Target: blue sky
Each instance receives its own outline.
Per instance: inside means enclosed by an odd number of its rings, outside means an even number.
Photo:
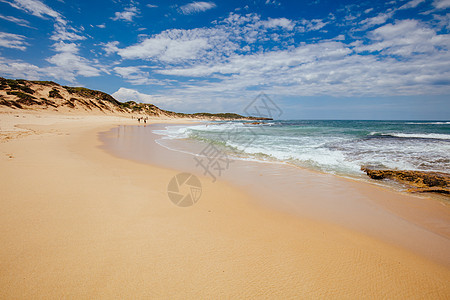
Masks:
[[[218,1],[152,1],[98,0],[94,1],[42,0],[0,0],[0,75],[9,78],[52,80],[62,84],[88,87],[113,94],[117,99],[153,103],[163,108],[183,112],[241,112],[261,92],[266,93],[283,111],[282,118],[323,119],[450,119],[450,0],[335,1],[327,0],[305,1],[264,0]]]

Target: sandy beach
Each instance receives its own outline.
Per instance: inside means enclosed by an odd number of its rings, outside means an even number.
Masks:
[[[448,265],[428,258],[408,249],[321,218],[313,219],[275,209],[256,198],[252,193],[220,179],[214,183],[204,177],[201,201],[189,208],[176,207],[167,197],[167,184],[180,170],[142,163],[117,157],[100,148],[99,134],[121,125],[136,125],[136,120],[120,117],[20,113],[0,115],[1,140],[0,145],[0,245],[0,299],[115,298],[278,298],[379,298],[444,299],[450,297],[450,270]],[[187,122],[183,120],[154,119],[150,123]],[[403,206],[391,205],[392,210],[405,210]],[[406,211],[402,216],[414,215]]]

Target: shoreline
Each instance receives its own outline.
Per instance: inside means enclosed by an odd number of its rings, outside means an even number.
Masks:
[[[20,127],[34,129],[32,134],[0,143],[0,163],[4,171],[0,175],[0,183],[3,209],[0,217],[1,243],[0,295],[5,298],[85,298],[140,297],[176,298],[221,296],[234,297],[363,297],[369,295],[373,297],[444,298],[450,296],[450,269],[400,248],[329,223],[310,220],[255,204],[255,198],[220,179],[214,184],[202,177],[203,191],[202,199],[188,210],[174,206],[167,197],[167,183],[178,171],[118,158],[100,149],[99,133],[125,123],[133,125],[131,120],[100,118],[69,120],[56,116],[52,122],[33,119]]]
[[[235,160],[230,168],[217,180],[224,180],[236,187],[249,193],[254,198],[259,200],[254,203],[291,214],[297,217],[305,217],[338,225],[408,249],[444,264],[450,267],[450,257],[447,250],[450,249],[450,207],[432,198],[399,192],[381,185],[336,175],[284,164]],[[102,148],[115,156],[139,162],[182,170],[201,176],[201,169],[193,167],[195,164],[190,153],[198,151],[204,146],[196,142],[187,140],[179,141],[179,146],[183,143],[189,144],[186,148],[188,152],[180,152],[161,145],[157,140],[162,137],[152,132],[166,126],[159,123],[149,127],[117,128],[101,134]],[[126,146],[120,143],[126,139]],[[299,195],[308,200],[298,199]],[[108,139],[109,134],[115,138]],[[378,228],[377,224],[385,224]]]
[[[427,178],[423,177],[425,173],[434,176],[438,174],[450,176],[445,170],[432,169],[423,170],[415,169],[396,169],[383,168],[379,169],[372,169],[378,173],[385,172],[399,173],[399,176],[384,175],[394,177],[397,179],[388,178],[375,180],[366,171],[365,165],[360,165],[356,173],[337,168],[333,169],[309,165],[304,165],[294,162],[289,159],[283,159],[272,156],[263,150],[263,152],[254,154],[254,150],[247,154],[244,150],[240,151],[232,148],[235,146],[223,146],[216,140],[207,136],[203,138],[196,134],[197,129],[193,131],[194,137],[189,139],[184,132],[180,134],[176,130],[172,131],[173,130],[167,129],[159,130],[162,137],[156,141],[160,145],[170,150],[186,153],[192,155],[198,156],[198,152],[179,150],[184,147],[180,145],[188,139],[194,142],[206,144],[211,143],[234,160],[246,161],[260,163],[278,164],[283,166],[287,166],[322,174],[328,174],[353,181],[362,182],[381,187],[401,193],[404,195],[409,195],[436,200],[447,206],[450,206],[450,199],[442,185],[437,185],[415,184],[415,182],[429,182],[436,179],[435,177]],[[410,171],[415,173],[415,180],[409,179],[405,180],[404,175]],[[211,125],[220,125],[228,122],[208,122],[206,126]],[[315,120],[319,122],[325,120]],[[203,129],[198,129],[201,133]],[[306,120],[297,120],[301,122]],[[227,130],[226,127],[221,130]],[[180,126],[175,126],[179,129]],[[437,191],[433,192],[434,188]],[[276,120],[273,122],[280,122]],[[193,128],[198,127],[194,125]]]

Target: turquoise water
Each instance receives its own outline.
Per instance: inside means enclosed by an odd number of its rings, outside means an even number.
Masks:
[[[200,141],[211,144],[235,159],[242,159],[281,162],[341,175],[362,176],[361,166],[370,166],[378,168],[405,170],[417,170],[450,172],[450,121],[331,121],[287,120],[285,121],[272,121],[256,124],[249,122],[212,122],[186,126],[169,126],[164,130],[153,131],[162,136],[160,143],[167,146],[171,140],[188,139]]]

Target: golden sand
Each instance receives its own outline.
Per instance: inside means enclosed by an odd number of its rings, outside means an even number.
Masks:
[[[204,181],[202,200],[190,208],[179,208],[170,202],[166,194],[167,183],[178,171],[133,162],[111,156],[99,148],[98,132],[120,124],[135,124],[133,120],[115,117],[35,115],[21,113],[18,118],[13,115],[0,115],[2,138],[13,137],[0,143],[0,295],[1,299],[22,298],[166,298],[315,298],[322,297],[345,298],[415,298],[440,299],[450,298],[450,270],[408,251],[355,232],[322,222],[296,217],[264,207],[245,193],[223,182]]]

